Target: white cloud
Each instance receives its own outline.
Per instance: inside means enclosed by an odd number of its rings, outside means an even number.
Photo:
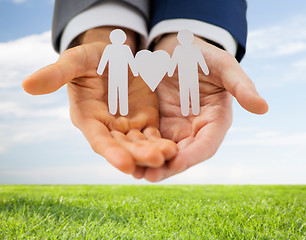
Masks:
[[[248,44],[247,49],[248,53],[258,57],[265,56],[275,57],[291,55],[294,54],[304,52],[306,51],[306,31],[305,27],[306,23],[306,17],[302,16],[300,17],[296,17],[288,21],[281,23],[277,26],[273,26],[262,29],[250,31],[248,37]]]
[[[302,184],[306,182],[305,170],[305,166],[298,167],[287,165],[265,165],[251,166],[247,164],[233,164],[229,166],[219,165],[213,161],[195,166],[180,174],[158,183],[159,184]],[[101,159],[101,163],[88,163],[85,165],[58,166],[58,167],[15,169],[0,169],[0,182],[14,184],[60,184],[120,184],[124,183],[133,184],[150,184],[144,180],[139,181],[134,179],[130,176],[122,173],[107,163],[102,162],[106,160]]]
[[[229,129],[228,133],[237,133],[252,132],[257,131],[261,128],[255,127],[241,127],[233,126]]]
[[[63,106],[54,106],[48,107],[44,106],[44,105],[37,109],[33,110],[33,107],[28,104],[30,103],[24,103],[11,100],[7,100],[9,101],[0,102],[0,112],[2,116],[8,116],[16,118],[23,118],[25,117],[34,119],[37,118],[48,118],[59,119],[68,120],[69,118],[69,110],[67,105]]]
[[[13,3],[18,4],[26,2],[28,0],[11,0]]]
[[[20,87],[22,79],[40,68],[56,61],[58,56],[52,48],[51,43],[51,32],[49,31],[39,35],[33,35],[29,36],[13,41],[2,43],[0,43],[0,72],[3,73],[0,77],[0,89],[5,89],[13,87]]]
[[[279,136],[281,133],[278,131],[264,131],[262,132],[257,133],[256,132],[255,137],[260,138],[266,138]]]
[[[306,58],[302,58],[304,59],[300,59],[293,63],[292,66],[298,68],[303,68],[301,67],[305,68],[306,64]]]
[[[6,149],[2,146],[0,146],[0,154],[4,152],[5,150]]]
[[[18,142],[19,143],[38,142],[61,137],[73,133],[73,128],[69,119],[69,108],[65,89],[53,94],[44,96],[32,96],[23,92],[21,85],[23,78],[44,66],[52,63],[56,60],[58,56],[52,48],[50,40],[51,35],[50,31],[38,35],[33,35],[5,43],[0,43],[0,70],[1,74],[0,79],[0,142],[3,151]]]
[[[286,146],[295,145],[306,146],[306,133],[301,133],[291,134],[285,135],[278,132],[261,132],[263,133],[258,133],[254,136],[247,139],[239,139],[237,140],[233,139],[230,141],[226,141],[225,145],[237,145],[241,146],[246,145],[251,145],[276,146]]]
[[[286,65],[287,70],[283,75],[283,79],[284,79],[286,83],[299,82],[306,82],[306,77],[305,79],[306,71],[306,58],[299,58],[296,60],[291,61],[287,66]]]
[[[286,19],[276,25],[268,26],[265,28],[250,31],[248,35],[247,52],[246,56],[242,64],[244,68],[253,80],[256,80],[256,85],[260,88],[278,88],[278,89],[293,83],[297,84],[306,82],[305,74],[306,74],[306,61],[305,57],[306,51],[306,16],[301,16],[290,19]]]
[[[130,183],[140,183],[140,181],[134,179],[130,176],[122,173],[118,170],[113,167],[109,164],[102,162],[107,160],[100,159],[101,163],[94,164],[78,165],[51,167],[44,168],[10,169],[0,169],[0,183],[21,184],[19,183],[28,184],[118,184],[126,182]],[[141,183],[146,183],[148,182],[141,181]]]
[[[265,165],[251,166],[246,163],[244,164],[234,164],[230,166],[220,166],[210,162],[209,164],[202,164],[198,166],[192,168],[181,174],[176,176],[171,179],[164,181],[165,184],[169,183],[196,184],[300,184],[306,182],[306,175],[304,174],[305,166],[304,166],[299,169],[295,166],[281,165]]]

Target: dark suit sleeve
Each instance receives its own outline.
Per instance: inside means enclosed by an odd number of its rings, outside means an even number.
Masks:
[[[59,48],[60,38],[63,31],[65,27],[71,19],[94,4],[99,2],[103,2],[103,0],[55,0],[54,12],[52,28],[52,41],[54,49],[59,53]],[[138,10],[144,15],[146,19],[149,19],[149,0],[117,0],[118,1],[124,2],[134,7]]]
[[[247,4],[245,0],[152,0],[151,5],[151,18],[150,29],[156,24],[164,20],[185,18],[186,19],[193,19],[203,21],[220,27],[228,31],[238,43],[238,48],[236,56],[237,60],[241,61],[245,53],[247,34],[247,23],[246,16]]]

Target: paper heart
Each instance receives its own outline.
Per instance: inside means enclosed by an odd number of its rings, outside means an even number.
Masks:
[[[167,72],[169,68],[170,62],[170,57],[168,53],[162,50],[160,50],[152,52],[148,50],[141,50],[136,54],[135,59],[135,64],[139,73],[142,78],[153,92],[154,92],[157,87]]]

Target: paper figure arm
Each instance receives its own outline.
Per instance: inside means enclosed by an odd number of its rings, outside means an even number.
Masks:
[[[168,72],[168,76],[171,77],[173,76],[175,70],[178,63],[177,58],[177,54],[178,56],[177,51],[178,51],[176,47],[175,49],[172,56],[171,61],[170,59],[170,64]]]
[[[203,56],[201,51],[199,50],[198,58],[198,62],[202,70],[205,75],[209,75],[209,70],[205,60]]]
[[[128,48],[129,54],[129,58],[128,62],[131,70],[134,76],[137,77],[139,75],[135,59],[134,60],[133,54],[130,48]]]
[[[109,60],[109,46],[106,46],[106,47],[102,55],[98,66],[97,73],[98,75],[102,75],[106,67],[107,63]]]

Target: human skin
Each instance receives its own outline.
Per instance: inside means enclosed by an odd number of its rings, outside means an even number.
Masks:
[[[268,104],[259,96],[253,83],[243,71],[235,58],[228,53],[196,37],[194,42],[202,51],[210,72],[208,77],[199,71],[200,101],[200,115],[183,117],[180,110],[179,91],[177,71],[172,78],[166,76],[157,88],[156,93],[152,93],[140,77],[134,77],[129,71],[129,113],[126,117],[109,114],[107,102],[107,74],[99,76],[96,72],[99,61],[105,47],[109,44],[109,33],[116,28],[108,27],[102,27],[90,30],[79,36],[75,42],[81,46],[74,47],[64,52],[56,63],[41,69],[24,80],[23,84],[24,90],[33,95],[52,93],[66,84],[70,103],[70,115],[73,124],[81,130],[95,152],[104,157],[115,167],[124,173],[131,174],[138,179],[144,178],[152,182],[157,182],[183,171],[196,164],[208,159],[216,152],[232,122],[232,95],[236,98],[243,108],[253,113],[262,114],[268,111]],[[174,49],[178,44],[175,34],[170,34],[163,37],[161,41],[155,46],[155,50],[162,49],[172,55]],[[134,54],[137,49],[137,43],[136,34],[124,28],[128,38],[126,44],[130,46]]]
[[[138,178],[144,178],[152,182],[159,181],[184,171],[194,165],[208,159],[214,155],[218,149],[232,122],[232,96],[234,96],[243,108],[252,113],[259,114],[265,114],[268,110],[268,106],[266,102],[257,92],[255,86],[251,80],[245,73],[234,57],[227,52],[208,43],[201,39],[196,37],[193,43],[200,48],[207,64],[210,74],[206,76],[199,70],[200,108],[200,113],[198,116],[190,115],[186,117],[182,116],[180,109],[178,76],[177,71],[170,79],[167,75],[157,88],[157,94],[160,107],[160,133],[163,138],[170,139],[176,143],[178,148],[178,152],[176,156],[162,166],[157,168],[138,168],[135,174]],[[163,50],[167,52],[172,56],[174,49],[179,43],[177,40],[177,34],[170,34],[163,37],[161,41],[155,46],[155,50]]]
[[[97,73],[97,68],[102,54],[105,47],[110,44],[109,37],[110,32],[116,28],[109,27],[102,27],[90,30],[78,37],[77,42],[81,45],[72,48],[66,51],[61,55],[56,63],[41,69],[25,79],[23,82],[23,87],[26,92],[34,95],[47,94],[55,91],[66,84],[70,105],[70,114],[72,123],[79,128],[90,144],[93,150],[98,154],[104,157],[115,167],[121,171],[128,174],[134,174],[136,170],[139,166],[146,167],[157,167],[161,166],[167,161],[175,156],[177,152],[177,147],[174,142],[166,139],[162,139],[159,132],[159,107],[156,93],[152,93],[140,77],[134,77],[129,70],[129,114],[123,117],[118,114],[114,116],[109,113],[108,108],[108,97],[107,93],[108,85],[108,75],[104,73],[101,77]],[[127,35],[127,39],[126,44],[130,46],[134,54],[136,50],[136,34],[131,31],[124,29]]]

